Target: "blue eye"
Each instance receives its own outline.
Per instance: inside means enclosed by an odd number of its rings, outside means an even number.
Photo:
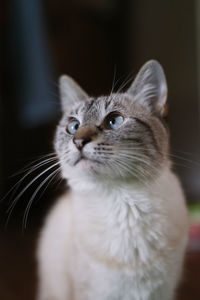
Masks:
[[[116,113],[112,113],[106,117],[106,120],[105,124],[107,129],[115,129],[119,127],[123,122],[124,120],[123,116],[119,115],[121,114]]]
[[[78,130],[80,123],[78,120],[72,120],[67,126],[67,132],[72,135],[74,135],[77,130]]]

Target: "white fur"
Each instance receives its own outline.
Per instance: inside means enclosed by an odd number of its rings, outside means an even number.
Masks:
[[[62,197],[51,211],[47,219],[40,237],[38,252],[39,270],[39,287],[38,300],[154,300],[169,300],[173,298],[175,288],[180,278],[183,256],[187,240],[187,231],[188,227],[187,216],[183,193],[176,176],[166,167],[155,182],[149,182],[146,187],[130,183],[90,182],[82,177],[82,184],[71,182],[71,191]]]

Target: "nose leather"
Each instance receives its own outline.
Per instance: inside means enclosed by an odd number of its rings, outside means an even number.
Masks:
[[[76,146],[80,151],[84,146],[85,145],[93,140],[94,140],[98,133],[98,129],[94,126],[81,126],[76,132],[74,136],[73,141]]]

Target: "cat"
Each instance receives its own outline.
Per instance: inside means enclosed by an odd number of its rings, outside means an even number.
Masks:
[[[141,69],[128,90],[96,98],[89,97],[74,80],[64,74],[60,79],[60,93],[63,116],[57,128],[54,145],[62,170],[62,177],[67,179],[70,190],[59,199],[48,215],[40,235],[37,252],[38,266],[38,300],[172,300],[175,296],[175,290],[181,276],[184,253],[187,243],[188,221],[184,195],[179,181],[173,172],[169,156],[169,133],[163,117],[166,113],[167,85],[163,69],[157,61],[151,59]]]

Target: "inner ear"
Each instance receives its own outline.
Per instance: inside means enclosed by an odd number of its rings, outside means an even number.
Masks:
[[[167,85],[165,75],[163,69],[159,63],[155,60],[150,60],[141,68],[139,72],[134,81],[130,87],[127,92],[132,97],[134,102],[138,102],[140,105],[144,106],[151,112],[164,116],[167,110],[166,108],[167,94]]]
[[[89,97],[83,89],[70,77],[66,75],[62,75],[59,79],[59,88],[61,101],[62,111],[64,112],[69,111],[74,104],[83,101],[81,100],[85,100]]]

